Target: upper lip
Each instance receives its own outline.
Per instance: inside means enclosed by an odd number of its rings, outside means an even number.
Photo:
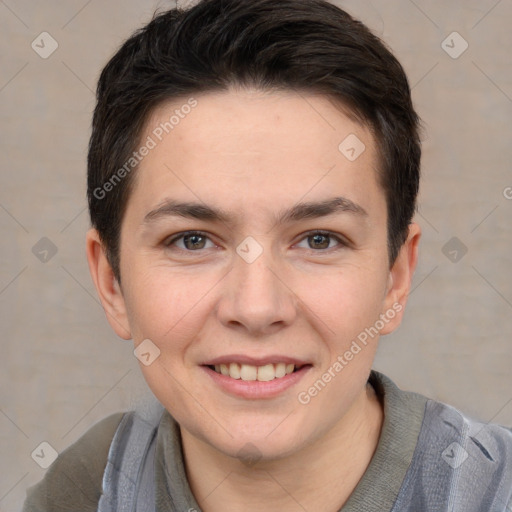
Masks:
[[[245,364],[253,366],[264,366],[268,364],[275,364],[279,363],[292,364],[296,366],[302,366],[310,364],[308,361],[288,356],[278,354],[261,357],[251,357],[247,355],[239,354],[222,355],[206,361],[201,365],[207,366],[211,366],[223,364],[228,364],[232,363]]]

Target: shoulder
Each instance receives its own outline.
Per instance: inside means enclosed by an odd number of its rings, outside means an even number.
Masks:
[[[483,510],[498,511],[505,510],[512,500],[512,430],[506,427],[473,419],[451,406],[434,400],[428,400],[425,407],[425,415],[412,464],[408,473],[409,492],[417,496],[421,492],[436,495],[437,499],[451,501],[452,510],[477,511]]]
[[[473,466],[476,471],[479,467],[494,471],[501,469],[508,469],[509,475],[512,475],[512,429],[494,423],[485,423],[470,417],[452,406],[433,400],[427,400],[423,430],[428,437],[444,441],[451,441],[453,445],[443,456],[449,459],[452,451],[461,453],[457,462],[453,462],[452,465],[463,464],[469,458],[469,465]]]
[[[462,466],[467,461],[474,471],[484,472],[487,474],[506,473],[511,480],[512,488],[512,429],[497,424],[481,422],[468,416],[451,406],[446,404],[431,400],[427,403],[426,414],[426,422],[439,436],[443,430],[442,439],[452,440],[453,446],[444,454],[444,458],[450,458],[452,449],[460,452],[460,459],[456,461]]]
[[[512,511],[512,444],[512,429],[504,426],[479,421],[451,406],[416,393],[400,390],[388,377],[373,371],[371,382],[380,396],[384,397],[386,421],[388,425],[386,443],[403,458],[403,464],[407,466],[393,510],[397,512],[404,510],[445,510],[447,506],[452,512],[480,512],[484,510],[494,512]]]
[[[81,510],[81,512],[96,511],[102,488],[102,479],[107,461],[110,445],[117,429],[125,413],[116,413],[100,421],[93,426],[79,439],[72,445],[62,452],[47,471],[43,480],[28,490],[23,512],[42,512],[47,511],[60,512]]]

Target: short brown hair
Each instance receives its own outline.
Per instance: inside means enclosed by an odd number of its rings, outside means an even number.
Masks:
[[[212,91],[227,90],[231,85],[254,86],[263,90],[281,89],[320,93],[347,106],[359,121],[370,127],[375,136],[380,156],[379,178],[387,200],[389,261],[392,265],[407,236],[409,224],[414,214],[419,185],[421,149],[419,135],[419,119],[413,107],[408,81],[403,68],[383,42],[364,25],[339,8],[323,0],[203,0],[189,10],[172,9],[154,17],[151,22],[131,36],[111,59],[102,71],[97,88],[97,99],[88,156],[88,200],[92,225],[98,230],[116,278],[120,280],[119,244],[121,225],[133,181],[133,172],[119,172],[140,143],[141,133],[152,111],[165,101]]]

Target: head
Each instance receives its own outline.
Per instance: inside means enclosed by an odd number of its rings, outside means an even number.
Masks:
[[[230,456],[246,444],[265,440],[264,457],[280,457],[321,436],[360,401],[380,336],[399,326],[416,261],[419,229],[412,221],[419,184],[420,148],[417,116],[413,108],[407,79],[401,65],[377,37],[342,10],[322,0],[204,0],[188,11],[174,9],[159,15],[124,43],[100,75],[88,160],[88,196],[92,227],[86,242],[91,272],[111,325],[121,338],[133,338],[137,346],[147,339],[159,355],[149,366],[140,365],[153,392],[188,432]],[[251,397],[250,387],[226,388],[213,368],[222,362],[259,363],[245,368],[249,376],[256,366],[286,362],[302,368],[286,388]]]

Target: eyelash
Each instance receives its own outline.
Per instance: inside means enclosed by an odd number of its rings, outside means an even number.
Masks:
[[[327,237],[334,240],[338,243],[338,246],[325,249],[315,249],[307,248],[310,252],[320,253],[334,250],[338,250],[350,246],[347,242],[332,232],[319,230],[315,230],[304,234],[298,243],[311,237],[319,235]],[[211,241],[209,236],[207,233],[200,231],[186,231],[178,234],[169,239],[164,240],[164,244],[166,247],[170,247],[178,241],[187,236],[198,236],[206,238]],[[179,251],[190,253],[199,252],[203,249],[192,250],[177,248]]]

